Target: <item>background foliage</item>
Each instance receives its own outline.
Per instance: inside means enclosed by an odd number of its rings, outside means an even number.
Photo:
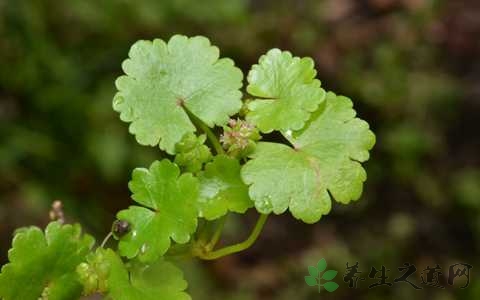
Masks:
[[[275,47],[291,50],[296,56],[313,56],[323,84],[353,99],[358,115],[370,123],[377,136],[377,144],[366,167],[369,177],[361,201],[346,207],[337,204],[332,213],[311,227],[287,216],[271,218],[257,244],[245,253],[207,263],[188,263],[183,268],[190,283],[189,291],[197,299],[308,299],[318,297],[317,290],[308,287],[303,279],[308,266],[325,257],[331,266],[343,273],[346,261],[359,261],[364,271],[384,264],[391,269],[391,280],[406,260],[421,269],[439,262],[446,269],[451,262],[460,260],[479,267],[480,225],[480,140],[478,120],[480,113],[480,5],[474,0],[443,1],[429,0],[315,0],[289,1],[258,0],[102,1],[87,0],[57,1],[0,1],[0,264],[4,264],[14,228],[33,224],[44,226],[48,221],[48,210],[53,199],[60,199],[65,203],[68,220],[83,223],[87,230],[100,238],[106,234],[117,210],[127,207],[130,202],[127,182],[134,166],[145,166],[160,156],[158,149],[139,146],[111,107],[115,78],[121,73],[120,65],[132,43],[139,39],[167,38],[173,34],[205,35],[222,50],[222,56],[233,57],[245,73],[265,50]],[[345,287],[324,298],[391,299],[422,299],[433,294],[436,299],[474,299],[480,297],[480,279],[474,271],[471,286],[465,290],[453,289],[416,291],[407,285],[387,288],[349,290]],[[232,237],[246,234],[250,225],[230,217],[227,226]]]

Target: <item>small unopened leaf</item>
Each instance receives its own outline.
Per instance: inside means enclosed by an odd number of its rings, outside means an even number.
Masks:
[[[194,133],[189,133],[184,136],[181,141],[177,144],[175,148],[177,153],[175,157],[174,162],[181,167],[183,171],[195,173],[201,170],[204,163],[210,160],[212,156],[209,148],[204,144],[206,139],[206,135],[201,135],[197,137]]]
[[[109,264],[106,258],[104,249],[100,247],[93,253],[87,255],[86,261],[77,266],[76,270],[79,276],[81,282],[84,288],[83,294],[87,296],[96,293],[103,293],[108,290],[106,280],[108,276],[109,268]]]

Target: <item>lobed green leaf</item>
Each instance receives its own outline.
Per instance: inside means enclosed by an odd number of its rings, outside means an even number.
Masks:
[[[228,212],[244,213],[249,208],[254,206],[248,195],[248,188],[241,179],[240,174],[240,165],[238,160],[229,157],[225,155],[218,155],[212,162],[207,164],[204,171],[199,175],[200,185],[200,190],[198,204],[200,216],[208,220],[213,220],[223,216]]]
[[[185,134],[195,132],[195,127],[189,117],[190,113],[202,121],[210,127],[217,125],[221,126],[226,124],[230,117],[240,110],[242,104],[241,100],[242,94],[239,90],[242,85],[243,73],[235,67],[233,61],[227,58],[219,59],[219,51],[217,47],[211,45],[207,38],[200,36],[190,38],[180,35],[173,35],[167,43],[159,39],[151,41],[140,40],[133,45],[129,52],[129,58],[123,62],[122,67],[126,75],[120,76],[116,81],[117,93],[114,98],[113,107],[120,115],[121,120],[131,123],[129,129],[140,144],[154,146],[158,144],[160,148],[171,154],[175,154],[175,144],[179,142]]]
[[[328,214],[331,208],[332,198],[341,203],[345,204],[358,199],[362,192],[363,183],[366,179],[366,173],[361,164],[369,158],[369,151],[375,143],[375,137],[366,122],[355,117],[355,112],[352,108],[351,99],[329,92],[325,102],[312,116],[302,129],[294,132],[288,131],[283,133],[293,147],[282,144],[265,142],[258,143],[255,153],[251,154],[252,159],[243,166],[241,173],[243,181],[249,185],[249,194],[259,212],[280,214],[289,209],[293,216],[307,223],[313,223],[318,221],[322,215]]]
[[[78,299],[83,289],[75,269],[85,258],[94,244],[94,239],[88,235],[82,235],[80,225],[62,225],[57,222],[52,222],[46,228],[44,233],[37,227],[26,228],[17,233],[13,240],[12,247],[8,254],[10,262],[2,267],[0,275],[0,298],[6,300],[29,300],[46,299],[53,300]]]
[[[293,57],[290,52],[277,49],[272,49],[259,58],[259,63],[253,66],[247,77],[249,84],[247,88],[248,93],[257,98],[248,103],[248,112],[246,116],[247,121],[251,122],[257,126],[262,132],[268,133],[274,130],[283,131],[301,129],[309,118],[311,113],[317,109],[318,105],[324,101],[325,96],[325,92],[320,86],[321,84],[319,80],[315,79],[316,73],[313,60],[307,57],[305,58]]]
[[[103,285],[107,287],[104,293],[108,299],[121,300],[191,300],[190,296],[184,291],[187,287],[187,283],[183,278],[183,272],[171,263],[161,259],[150,265],[145,265],[131,264],[127,267],[118,255],[110,249],[98,249],[97,254],[102,257],[106,272],[102,272],[105,277]]]
[[[133,171],[132,179],[129,183],[129,188],[133,194],[132,198],[139,204],[144,206],[131,206],[126,210],[120,211],[117,215],[118,220],[127,220],[131,225],[131,229],[129,233],[121,237],[119,244],[120,254],[129,258],[137,257],[144,262],[150,262],[154,261],[168,250],[172,240],[180,244],[187,243],[190,239],[190,235],[196,230],[198,214],[196,204],[198,197],[199,184],[197,179],[189,173],[181,174],[177,165],[167,160],[153,162],[149,169],[138,168]]]

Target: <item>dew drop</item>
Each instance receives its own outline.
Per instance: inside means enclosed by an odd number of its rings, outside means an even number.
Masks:
[[[292,130],[287,130],[285,133],[286,136],[291,137],[292,135]]]
[[[135,238],[137,234],[137,232],[138,231],[134,230],[132,232],[132,237]]]
[[[145,244],[143,244],[140,249],[140,251],[143,255],[148,249],[148,246]]]
[[[269,195],[261,199],[257,204],[257,208],[261,211],[267,212],[272,210],[271,209],[273,208],[271,200],[272,197]]]
[[[122,105],[120,104],[124,103],[124,98],[122,96],[118,96],[114,98],[114,102],[113,100],[115,106]]]

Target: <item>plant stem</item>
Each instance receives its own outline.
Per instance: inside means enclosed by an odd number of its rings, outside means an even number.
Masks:
[[[207,220],[199,220],[199,224],[197,229],[196,236],[195,240],[198,241],[202,241],[202,242],[206,241],[208,235],[209,229],[209,224],[205,221]]]
[[[104,248],[105,245],[108,241],[113,235],[113,232],[109,232],[109,233],[102,242],[100,246],[102,248]]]
[[[225,152],[219,141],[216,136],[213,132],[203,121],[198,118],[185,107],[183,107],[183,108],[189,117],[190,119],[194,124],[194,125],[206,134],[208,139],[214,148],[217,154],[224,154]]]
[[[198,125],[202,131],[206,134],[208,139],[212,144],[212,145],[217,153],[218,154],[224,154],[225,152],[219,141],[216,136],[209,127],[200,120],[199,121]]]
[[[242,251],[252,246],[257,239],[263,228],[267,220],[268,216],[267,214],[261,214],[253,230],[248,238],[244,241],[240,243],[222,248],[218,250],[206,253],[199,256],[201,259],[208,260],[212,260]]]
[[[223,230],[227,215],[224,215],[218,222],[218,224],[214,232],[210,241],[206,246],[206,248],[209,252],[210,251],[215,247],[219,240],[221,236]]]

